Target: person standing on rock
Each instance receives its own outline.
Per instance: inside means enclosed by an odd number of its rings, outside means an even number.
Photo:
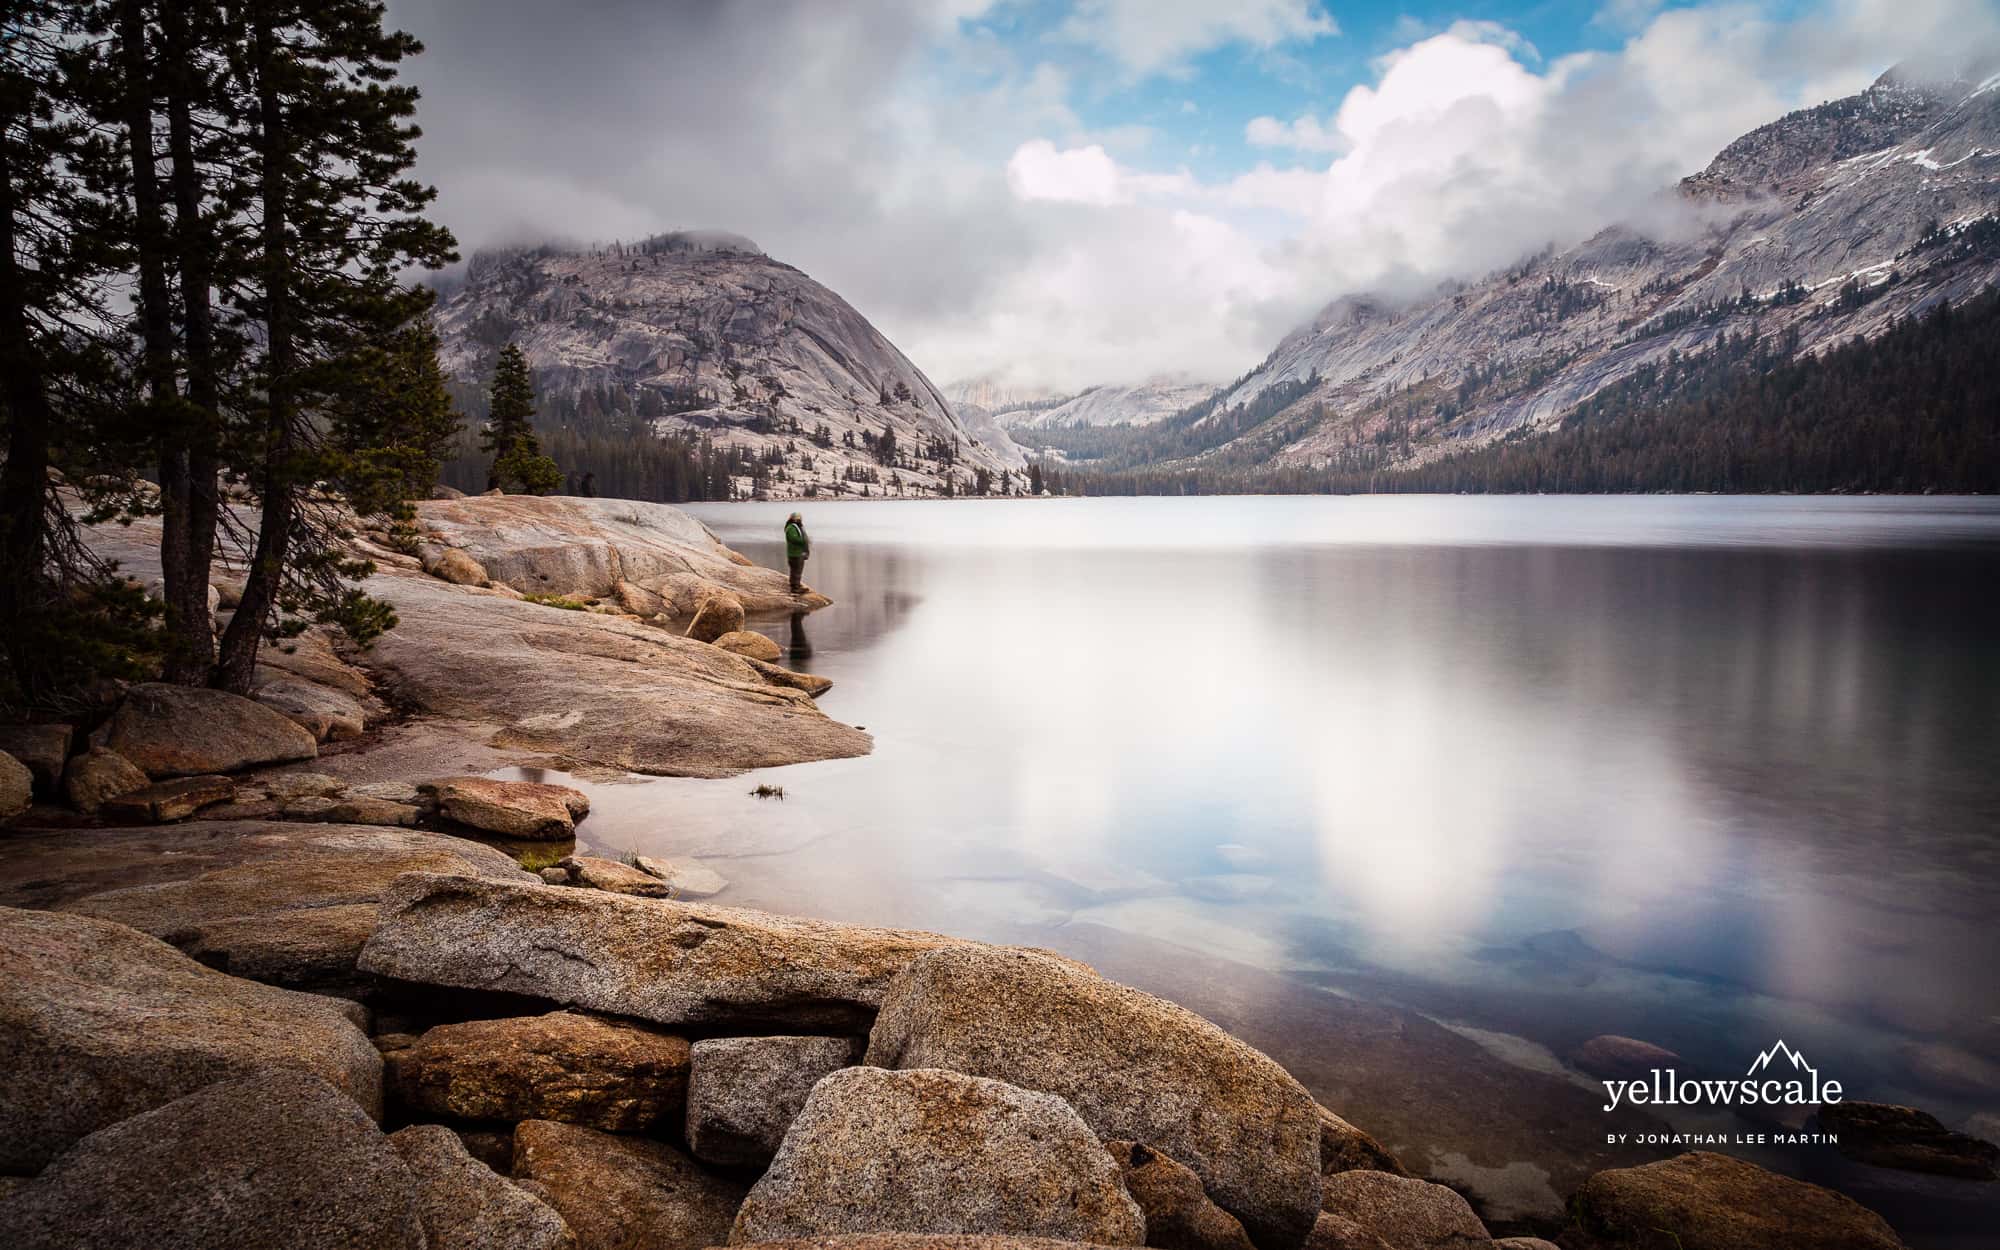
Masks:
[[[802,580],[803,567],[810,554],[810,540],[805,529],[800,512],[793,512],[788,519],[784,528],[787,558],[789,567],[791,593],[798,594],[805,590]]]

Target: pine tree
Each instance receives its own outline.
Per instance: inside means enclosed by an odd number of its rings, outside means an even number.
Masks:
[[[91,195],[82,171],[91,158],[82,81],[74,68],[74,51],[88,33],[78,6],[46,0],[0,0],[0,270],[0,510],[0,705],[62,707],[95,675],[138,676],[150,663],[149,607],[85,548],[59,485],[63,472],[86,502],[115,506],[136,496],[137,476],[128,464],[105,464],[102,444],[110,436],[122,382],[110,351],[76,332],[77,327],[115,324],[105,286],[116,260],[104,245],[103,204]],[[108,480],[120,484],[117,493],[98,488]]]
[[[393,614],[350,585],[369,566],[341,557],[338,510],[315,501],[314,486],[335,477],[340,460],[318,436],[313,415],[367,384],[366,351],[424,310],[429,293],[402,284],[398,275],[411,264],[437,266],[455,258],[450,234],[421,215],[435,193],[405,176],[413,161],[415,88],[395,83],[398,62],[422,49],[411,35],[383,30],[381,5],[369,0],[248,0],[229,13],[235,25],[232,73],[244,96],[255,183],[255,273],[230,295],[241,314],[258,324],[264,348],[253,383],[258,420],[248,441],[250,477],[261,503],[258,536],[241,601],[221,641],[215,684],[241,692],[249,687],[259,644],[268,633],[294,632],[312,618],[331,622],[364,639],[393,624]]]
[[[535,413],[532,381],[524,353],[514,344],[504,347],[496,363],[489,393],[489,414],[481,449],[494,457],[488,475],[488,489],[514,489],[516,493],[541,494],[558,489],[563,479],[554,461],[544,454],[531,422]]]
[[[361,382],[333,411],[333,437],[346,458],[339,477],[350,506],[359,514],[381,514],[402,523],[410,517],[410,501],[428,498],[437,484],[445,458],[464,423],[451,396],[438,355],[440,342],[434,323],[425,315],[395,333],[383,346],[370,348],[359,365]]]

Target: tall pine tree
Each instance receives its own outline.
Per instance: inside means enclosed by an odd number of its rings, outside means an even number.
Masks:
[[[414,161],[416,89],[395,83],[398,63],[422,48],[408,33],[384,31],[382,5],[365,0],[247,0],[235,13],[240,26],[234,69],[245,90],[256,183],[255,270],[231,300],[262,331],[263,353],[254,381],[251,482],[261,501],[257,541],[240,603],[220,643],[215,684],[238,691],[248,690],[258,647],[267,634],[296,631],[311,619],[333,621],[363,638],[393,623],[392,615],[348,584],[367,568],[343,557],[338,509],[320,501],[315,488],[337,479],[341,460],[320,436],[313,416],[368,385],[367,350],[425,310],[429,294],[399,282],[399,273],[411,264],[437,266],[455,258],[450,234],[421,215],[435,191],[404,176]]]

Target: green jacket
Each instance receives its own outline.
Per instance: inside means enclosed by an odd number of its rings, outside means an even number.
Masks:
[[[810,542],[801,522],[788,521],[785,526],[787,559],[801,559],[807,557],[810,551]]]

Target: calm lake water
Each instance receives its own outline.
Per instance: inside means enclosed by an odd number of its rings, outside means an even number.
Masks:
[[[823,709],[876,735],[871,757],[773,770],[749,779],[602,785],[586,837],[600,847],[701,856],[733,881],[720,901],[1056,946],[1197,1008],[1276,1053],[1343,1114],[1396,1140],[1417,1164],[1487,1196],[1492,1211],[1542,1215],[1582,1167],[1653,1157],[1603,1148],[1602,1091],[1561,1061],[1585,1037],[1626,1033],[1678,1051],[1689,1069],[1733,1077],[1780,1037],[1855,1097],[1911,1103],[1994,1135],[2000,1083],[2000,501],[1951,499],[1378,498],[802,503],[816,546],[806,579],[836,604],[802,621],[760,622],[801,667],[835,679]],[[783,503],[694,508],[734,548],[780,567]],[[1482,1136],[1554,1098],[1564,1118],[1480,1154]],[[1825,1148],[1763,1159],[1821,1179],[1836,1167]],[[1896,1216],[1909,1236],[1954,1245],[1954,1220]],[[1668,1114],[1676,1128],[1742,1129],[1732,1117]],[[1504,1073],[1494,1088],[1453,1099],[1473,1071]],[[751,798],[752,779],[784,786],[782,801]],[[1446,1064],[1412,1086],[1399,1064]]]

